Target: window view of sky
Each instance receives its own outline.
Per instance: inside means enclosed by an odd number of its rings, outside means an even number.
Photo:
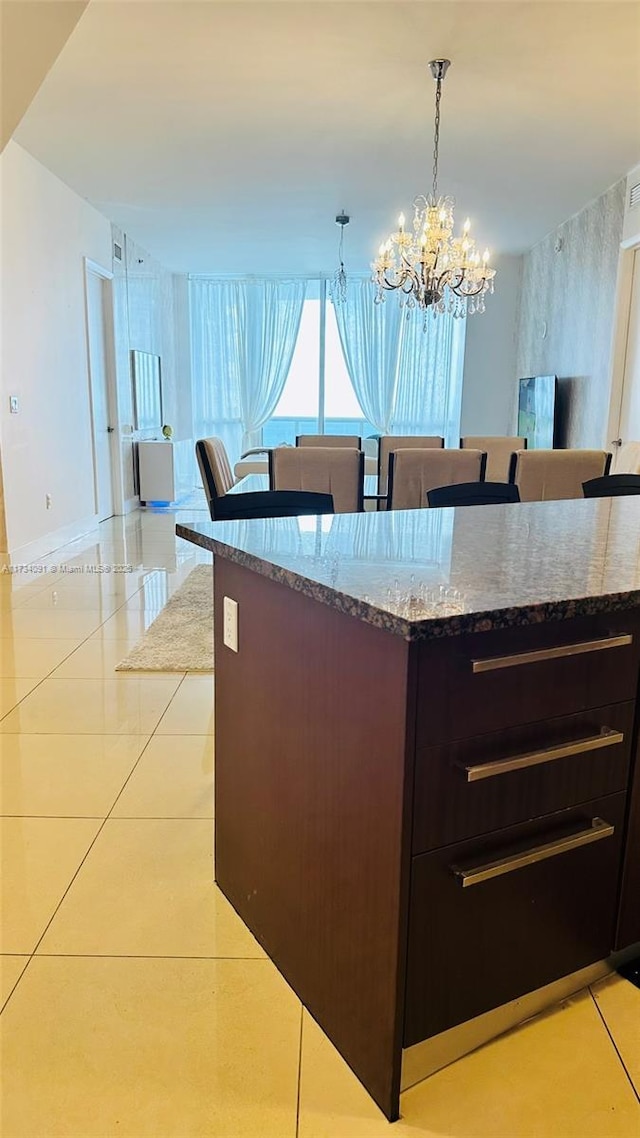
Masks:
[[[317,417],[319,408],[320,305],[320,299],[306,299],[298,337],[290,371],[281,397],[274,413],[275,418],[290,418]],[[362,418],[362,412],[349,378],[343,355],[333,306],[329,301],[326,306],[325,362],[325,418]]]

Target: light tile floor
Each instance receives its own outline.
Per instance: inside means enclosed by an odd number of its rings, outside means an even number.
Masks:
[[[212,679],[198,675],[116,674],[113,667],[132,647],[191,569],[209,556],[174,537],[175,513],[158,512],[113,519],[98,531],[43,560],[46,572],[0,573],[0,822],[3,866],[0,980],[3,1077],[0,1115],[3,1138],[341,1138],[378,1138],[383,1135],[431,1138],[640,1138],[640,990],[615,975],[460,1061],[403,1094],[401,1122],[389,1125],[212,882],[213,751]],[[95,566],[131,565],[131,573],[95,573]]]

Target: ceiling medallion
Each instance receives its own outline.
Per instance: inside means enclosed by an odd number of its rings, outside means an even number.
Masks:
[[[441,197],[438,193],[438,171],[441,88],[451,61],[439,58],[428,63],[436,85],[432,191],[428,197],[420,196],[415,199],[412,232],[405,230],[405,218],[402,213],[398,220],[398,229],[379,247],[378,256],[372,265],[376,287],[375,303],[384,302],[386,291],[399,290],[401,305],[411,309],[419,308],[434,315],[446,312],[458,318],[485,310],[484,297],[487,292],[493,293],[495,270],[489,267],[489,250],[480,256],[473,239],[469,236],[470,220],[466,219],[459,237],[454,237],[454,200],[450,197]]]

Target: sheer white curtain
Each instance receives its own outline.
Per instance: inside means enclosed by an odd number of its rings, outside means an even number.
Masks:
[[[216,280],[193,278],[190,282],[190,306],[194,437],[217,435],[223,438],[233,464],[243,450],[260,444],[260,428],[273,413],[282,392],[291,363],[300,324],[307,283],[302,280]]]
[[[428,312],[425,329],[424,314],[414,311],[403,323],[392,434],[432,434],[444,436],[446,446],[459,446],[466,321],[443,313],[434,317]],[[385,304],[397,304],[395,297],[390,297]]]
[[[335,314],[342,348],[351,382],[365,417],[381,434],[390,433],[393,422],[403,326],[403,312],[396,303],[375,304],[373,286],[368,279],[349,279],[346,303],[335,305]]]
[[[426,328],[423,313],[400,308],[397,296],[390,295],[383,304],[374,305],[371,280],[351,278],[349,282],[346,304],[335,307],[336,318],[349,375],[363,412],[380,433],[413,434],[442,434],[448,445],[459,445],[465,334],[465,322],[447,314],[427,315]]]

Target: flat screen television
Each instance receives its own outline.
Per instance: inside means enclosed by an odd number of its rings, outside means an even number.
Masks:
[[[517,434],[526,438],[528,448],[552,448],[557,445],[557,417],[556,413],[557,377],[552,375],[523,378],[519,379],[519,390]]]

